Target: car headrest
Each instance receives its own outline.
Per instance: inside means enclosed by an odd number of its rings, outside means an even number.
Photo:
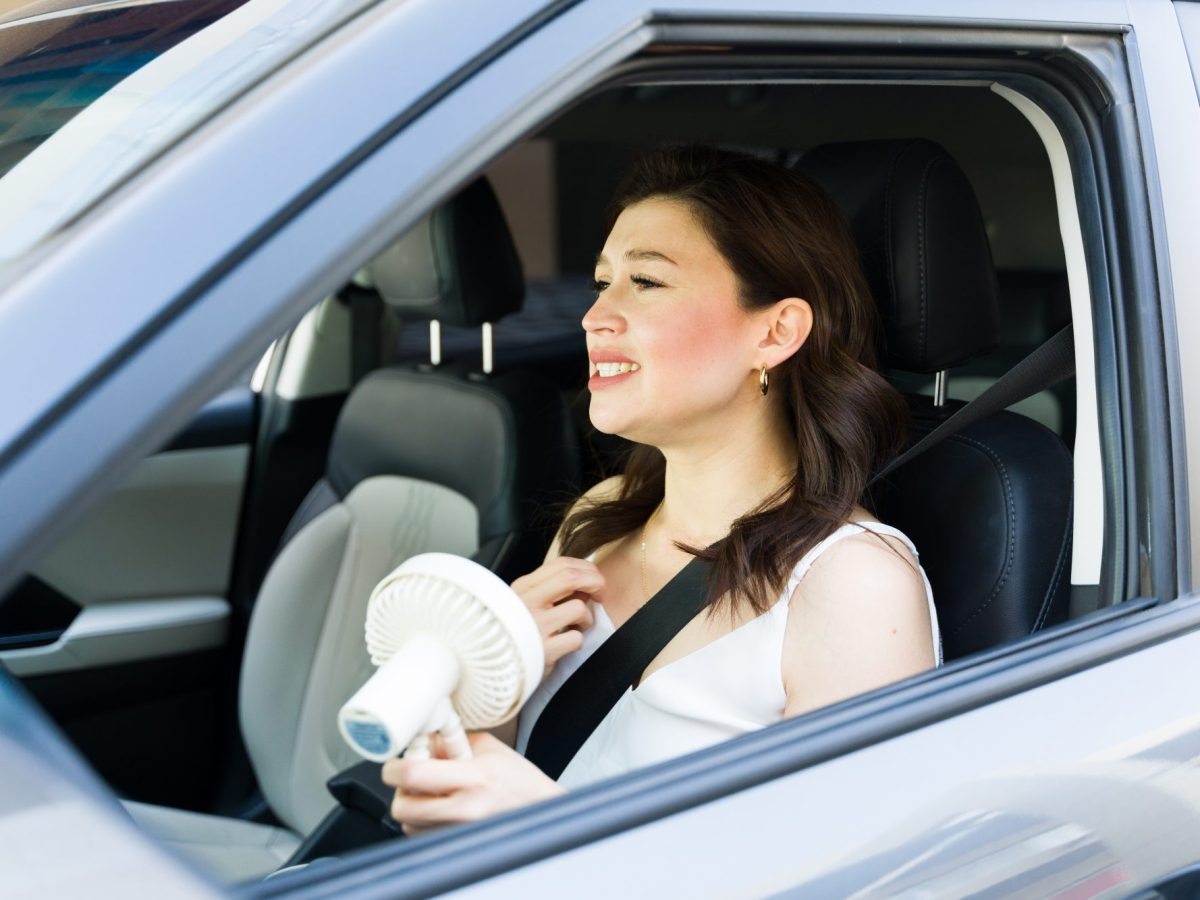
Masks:
[[[882,313],[886,339],[885,354],[888,367],[928,374],[960,365],[995,348],[999,338],[999,309],[997,281],[982,217],[973,191],[964,173],[940,144],[917,139],[831,143],[806,152],[794,170],[815,180],[832,196],[851,226],[869,284]]]
[[[416,224],[367,267],[367,276],[380,297],[404,319],[436,319],[451,326],[472,327],[495,321],[520,309],[524,296],[524,279],[520,260],[497,199],[485,178],[479,178]]]

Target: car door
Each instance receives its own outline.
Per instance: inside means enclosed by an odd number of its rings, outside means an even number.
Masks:
[[[659,767],[573,793],[571,797],[435,838],[347,860],[261,886],[258,896],[286,896],[289,891],[365,896],[434,894],[527,896],[561,890],[564,884],[585,897],[622,891],[709,896],[794,896],[885,895],[909,888],[954,895],[971,890],[1047,892],[1078,884],[1095,891],[1133,887],[1180,867],[1190,858],[1186,842],[1147,847],[1141,836],[1192,832],[1196,824],[1194,754],[1196,706],[1177,692],[1146,690],[1159,672],[1194,677],[1195,627],[1200,608],[1193,598],[1160,603],[1191,589],[1188,516],[1180,515],[1175,480],[1186,467],[1179,422],[1134,423],[1152,409],[1179,410],[1186,392],[1171,361],[1174,331],[1169,329],[1150,371],[1119,376],[1129,390],[1163,390],[1157,400],[1123,404],[1101,378],[1096,402],[1102,423],[1136,438],[1121,463],[1120,490],[1137,493],[1157,479],[1165,489],[1122,500],[1109,493],[1097,512],[1131,528],[1134,507],[1164,528],[1155,540],[1136,541],[1144,556],[1130,565],[1097,548],[1097,565],[1118,568],[1123,601],[1024,642],[954,664],[946,670]],[[1152,318],[1123,324],[1120,355],[1144,353],[1172,313],[1172,290],[1127,231],[1143,221],[1165,266],[1168,229],[1158,210],[1142,207],[1096,244],[1080,243],[1095,279],[1094,254],[1099,245],[1125,256],[1133,272],[1124,288]],[[729,50],[735,18],[765,44],[773,36],[762,26],[776,11],[781,30],[807,10],[765,4],[752,23],[715,4],[710,13],[669,19],[697,45]],[[1128,185],[1144,179],[1141,154],[1154,159],[1150,131],[1124,131]],[[1083,17],[1079,33],[1125,45],[1130,23],[1112,24],[1107,6]],[[1081,202],[1107,207],[1124,202],[1075,171]],[[892,18],[879,16],[880,41],[926,40]],[[1161,4],[1138,24],[1145,39],[1157,33]],[[944,21],[947,44],[971,40],[959,23]],[[604,29],[579,6],[574,9],[594,40]],[[570,42],[564,13],[550,33],[561,46]],[[1038,12],[1022,7],[1018,33],[1032,28]],[[1188,130],[1197,126],[1196,109],[1179,110]],[[1041,36],[1070,43],[1055,22]],[[1144,72],[1109,73],[1142,84]],[[660,31],[655,51],[668,54],[670,43]],[[1069,165],[1058,191],[1064,196],[1073,179]],[[1187,58],[1176,52],[1169,61],[1176,74]],[[1195,285],[1184,267],[1174,285]],[[1010,15],[998,6],[977,14]],[[1117,463],[1108,445],[1105,466]],[[1070,205],[1077,229],[1082,212]],[[1136,825],[1122,817],[1136,809]]]
[[[162,450],[142,460],[131,474],[46,551],[0,601],[0,663],[19,679],[109,783],[125,796],[184,806],[202,805],[211,793],[226,682],[226,643],[230,630],[230,578],[256,419],[257,395],[246,380],[204,406],[194,420]],[[172,763],[156,750],[166,741],[179,741],[180,754]],[[171,771],[178,764],[189,766],[195,776],[181,781]]]
[[[867,30],[829,37],[823,28],[831,13],[800,4],[766,3],[727,33],[735,13],[715,2],[655,19],[640,4],[583,2],[535,10],[483,6],[449,31],[430,4],[385,4],[326,48],[240,100],[236,112],[217,117],[87,217],[55,249],[54,266],[29,267],[10,287],[8,332],[38,352],[53,336],[35,311],[48,294],[70,300],[97,265],[119,259],[127,242],[152,222],[172,241],[173,211],[184,195],[211,228],[141,285],[121,318],[70,332],[80,349],[69,372],[42,375],[0,421],[0,504],[19,501],[30,511],[24,523],[0,523],[0,570],[9,573],[53,541],[55,518],[99,484],[127,473],[138,452],[165,438],[212,388],[419,215],[511,141],[645,47],[721,50],[742,28],[808,26],[796,43],[894,42],[899,24],[882,7],[862,6]],[[580,894],[632,885],[698,893],[768,893],[810,884],[838,858],[903,826],[912,809],[1014,766],[1042,765],[1039,775],[1168,727],[1195,713],[1164,692],[1145,695],[1135,687],[1165,669],[1184,679],[1193,673],[1196,603],[1185,600],[1159,607],[1152,598],[1127,602],[1025,642],[672,763],[497,820],[424,841],[409,842],[262,886],[261,894],[424,894],[479,884],[489,890],[572,884]],[[1175,596],[1187,571],[1174,560],[1180,520],[1151,517],[1183,459],[1181,441],[1159,469],[1139,456],[1113,477],[1129,476],[1128,553],[1153,545],[1155,555],[1127,573],[1160,597]],[[1158,343],[1136,344],[1130,359],[1105,360],[1132,382],[1162,380]],[[931,34],[913,25],[901,37],[927,53],[972,37],[946,21]],[[1079,26],[1081,33],[1121,41],[1120,9],[1107,6]],[[1140,424],[1148,441],[1164,432],[1136,408],[1111,411],[1121,436]],[[310,141],[297,143],[293,129],[319,109],[329,116]],[[0,375],[15,375],[27,358],[0,359]],[[1119,729],[1103,714],[1106,707],[1132,711]],[[225,197],[243,193],[237,217],[228,217]],[[268,178],[252,161],[260,156],[279,162]],[[1040,51],[1063,43],[1055,25]],[[990,7],[977,13],[1002,20],[1002,10]],[[1034,741],[1028,722],[1047,723]],[[1125,321],[1139,336],[1146,323]],[[1029,8],[1030,22],[1049,14]]]
[[[191,202],[173,190],[163,195],[158,228],[143,220],[119,242],[108,225],[91,232],[108,250],[94,246],[77,259],[82,284],[122,284],[121,303],[56,309],[54,325],[35,309],[44,273],[65,272],[57,264],[31,268],[16,254],[7,284],[31,287],[28,306],[10,294],[4,301],[12,385],[20,374],[25,390],[5,399],[4,469],[22,519],[6,519],[13,542],[5,569],[5,666],[18,675],[112,785],[127,796],[196,808],[210,803],[225,738],[234,727],[238,643],[256,586],[293,508],[323,468],[324,443],[351,376],[344,319],[310,271],[287,287],[277,264],[271,276],[220,313],[192,286],[196,274],[229,265],[229,253],[274,217],[344,160],[347,154],[450,73],[417,42],[412,47],[429,64],[396,81],[393,61],[378,60],[397,94],[384,106],[387,116],[325,98],[348,114],[347,129],[331,128],[325,145],[301,160],[292,136],[263,120],[254,124],[274,147],[251,159],[288,159],[259,202],[248,199],[246,185],[273,181],[241,173],[220,186],[192,179]],[[348,3],[317,15],[289,8],[268,24],[287,38],[260,44],[275,6],[240,26],[247,53],[283,61],[359,8]],[[92,412],[100,415],[69,438],[61,429],[77,399],[124,380],[121,374],[169,329],[203,310],[217,331],[206,335],[186,325],[174,350],[158,344],[156,376],[137,375]],[[268,379],[269,397],[259,425],[259,396],[243,383],[233,391],[220,390],[256,363],[264,345],[316,304],[313,314],[288,334]],[[481,19],[459,36],[468,60],[513,26],[507,11]],[[224,356],[230,338],[243,346],[238,360],[227,360],[198,382],[183,373],[215,349]],[[43,438],[76,457],[43,484],[20,460],[38,469],[55,455]],[[277,293],[295,302],[290,312],[257,308],[244,298]],[[6,237],[20,244],[35,216],[5,218]],[[244,520],[244,565],[231,577],[238,526]],[[130,429],[126,416],[138,417],[157,405],[147,429]],[[338,74],[352,94],[362,89],[361,71]],[[184,393],[153,401],[158,388],[172,382]],[[82,476],[86,499],[65,486],[73,473]],[[221,80],[196,76],[195,89],[221,88]],[[247,332],[238,322],[246,312],[259,323]],[[49,355],[63,363],[58,368],[34,364]],[[332,331],[334,357],[319,345]],[[233,175],[225,160],[209,171]],[[41,517],[45,529],[37,538],[30,527]],[[195,231],[209,203],[210,224]],[[59,177],[40,174],[55,191]],[[419,33],[423,11],[410,14]],[[153,75],[153,61],[134,75]],[[235,167],[248,159],[237,149]]]

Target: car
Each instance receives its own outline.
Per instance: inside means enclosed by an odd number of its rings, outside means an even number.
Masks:
[[[38,897],[73,889],[104,896],[602,896],[1181,895],[1194,889],[1200,853],[1200,710],[1189,688],[1200,673],[1200,605],[1193,596],[1200,502],[1200,364],[1185,350],[1200,333],[1200,166],[1200,3],[1180,0],[883,4],[877,0],[519,0],[441,4],[408,0],[184,0],[82,4],[37,1],[0,13],[0,506],[0,894]],[[1032,378],[1030,398],[981,420],[899,470],[878,493],[881,510],[915,536],[933,583],[948,654],[946,666],[748,735],[491,819],[414,838],[350,840],[317,863],[263,876],[312,850],[326,814],[342,809],[324,782],[354,761],[330,714],[371,671],[361,641],[361,609],[371,585],[415,548],[474,555],[510,580],[541,556],[556,505],[620,466],[624,445],[590,430],[579,397],[587,362],[578,330],[608,194],[633,154],[663,142],[707,142],[762,155],[816,177],[843,205],[886,318],[889,376],[911,399],[917,435],[934,430],[1059,334],[1073,335],[1074,378]],[[915,310],[919,351],[905,355],[898,321]],[[515,477],[501,478],[500,454],[519,446]],[[372,478],[391,485],[367,502],[353,492]],[[508,267],[507,230],[525,276]]]

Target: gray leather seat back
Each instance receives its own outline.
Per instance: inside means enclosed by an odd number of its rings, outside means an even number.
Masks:
[[[310,831],[333,805],[324,781],[357,760],[337,732],[336,711],[373,671],[365,649],[363,630],[367,600],[375,584],[400,563],[419,552],[438,551],[470,556],[477,550],[478,517],[474,505],[461,494],[435,483],[397,476],[376,476],[357,483],[345,496],[301,526],[276,559],[259,594],[248,635],[240,691],[240,721],[247,748],[266,800],[282,821],[300,834]]]
[[[509,580],[537,565],[550,536],[536,524],[547,503],[563,499],[576,485],[577,456],[562,400],[552,386],[530,373],[510,372],[495,378],[453,371],[392,368],[371,372],[350,392],[335,428],[324,478],[313,488],[287,529],[281,549],[264,582],[250,622],[240,689],[240,722],[250,758],[267,801],[282,821],[300,834],[311,830],[334,804],[324,785],[329,777],[357,761],[337,732],[337,710],[373,672],[364,645],[365,610],[372,588],[410,555],[437,550],[475,558]],[[498,204],[482,179],[442,206],[379,257],[366,272],[382,299],[405,318],[437,318],[460,326],[492,321],[519,308],[524,290],[520,264]]]
[[[373,672],[363,641],[366,608],[372,588],[390,571],[412,555],[435,550],[472,557],[509,580],[537,565],[550,537],[538,525],[546,505],[578,494],[578,459],[564,404],[552,386],[531,373],[512,371],[494,378],[461,371],[417,369],[380,369],[365,376],[349,394],[334,430],[325,476],[313,487],[289,524],[257,599],[249,625],[240,685],[240,726],[264,797],[286,828],[131,803],[128,810],[147,830],[225,882],[264,875],[277,868],[335,804],[324,785],[331,776],[357,762],[335,727],[337,710]],[[520,264],[498,204],[485,182],[479,180],[398,241],[368,272],[383,300],[407,318],[437,318],[460,326],[492,321],[519,308],[524,290]]]

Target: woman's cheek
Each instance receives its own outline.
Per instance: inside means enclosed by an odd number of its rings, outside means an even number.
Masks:
[[[694,316],[684,321],[665,344],[664,351],[671,371],[678,373],[684,387],[705,384],[715,388],[710,382],[726,378],[730,367],[726,359],[736,341],[736,333],[721,316]]]

